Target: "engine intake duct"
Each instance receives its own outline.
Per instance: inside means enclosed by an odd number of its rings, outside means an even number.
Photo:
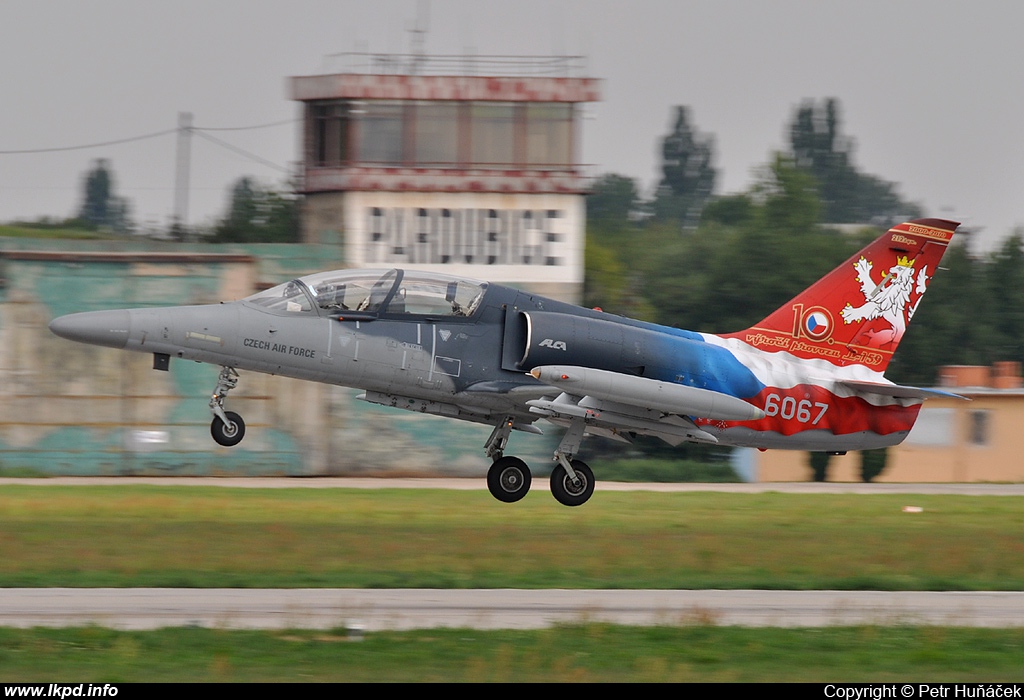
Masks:
[[[553,312],[519,312],[515,321],[519,326],[517,336],[522,339],[521,351],[515,361],[515,368],[524,371],[546,365],[567,365],[589,367],[642,376],[649,373],[648,368],[664,365],[669,356],[681,359],[690,354],[695,362],[692,366],[700,366],[699,360],[704,351],[703,343],[613,321]]]

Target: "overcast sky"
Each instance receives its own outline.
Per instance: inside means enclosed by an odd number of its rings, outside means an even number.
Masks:
[[[286,77],[331,71],[330,54],[354,51],[406,53],[418,12],[426,30],[423,47],[431,54],[583,55],[590,76],[602,79],[603,101],[587,107],[581,157],[596,173],[615,172],[637,178],[647,193],[658,179],[658,141],[669,130],[673,105],[689,105],[695,127],[716,137],[717,193],[738,192],[750,186],[753,171],[786,145],[785,129],[802,99],[840,98],[844,132],[856,140],[855,162],[861,170],[899,183],[902,196],[923,205],[928,214],[957,219],[981,229],[989,242],[1024,223],[1024,5],[1012,2],[762,0],[758,1],[610,0],[161,0],[0,0],[0,151],[53,148],[110,141],[174,129],[179,111],[192,112],[199,127],[245,127],[296,119],[299,106],[287,98]],[[118,193],[131,200],[135,220],[166,225],[173,210],[176,136],[167,136],[97,149],[0,156],[0,221],[75,214],[83,175],[97,157],[112,161]],[[194,137],[189,221],[206,224],[224,213],[230,183],[246,174],[274,184],[285,181],[282,171]],[[256,130],[218,133],[217,137],[284,169],[298,159],[298,124],[291,122]]]

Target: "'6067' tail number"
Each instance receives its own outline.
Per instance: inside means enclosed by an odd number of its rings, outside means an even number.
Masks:
[[[799,423],[809,423],[814,426],[823,418],[829,407],[828,403],[818,402],[813,402],[808,399],[797,400],[793,395],[783,397],[775,393],[767,394],[763,411],[769,417],[778,416],[786,420],[796,419]]]

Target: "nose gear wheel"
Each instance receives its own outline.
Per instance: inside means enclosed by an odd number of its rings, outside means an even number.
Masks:
[[[228,447],[236,445],[243,439],[245,432],[245,425],[240,415],[231,411],[225,411],[224,414],[227,422],[222,421],[219,417],[215,417],[211,423],[211,433],[213,438],[218,444]]]
[[[488,471],[487,481],[489,490],[496,499],[503,502],[510,503],[520,500],[528,493],[532,482],[532,475],[528,466],[523,460],[516,457],[509,456],[496,459]]]

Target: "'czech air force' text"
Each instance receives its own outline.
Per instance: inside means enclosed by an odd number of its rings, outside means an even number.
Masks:
[[[251,338],[245,338],[242,344],[246,347],[300,357],[315,358],[315,350],[301,347],[278,343],[272,343],[268,341]]]

